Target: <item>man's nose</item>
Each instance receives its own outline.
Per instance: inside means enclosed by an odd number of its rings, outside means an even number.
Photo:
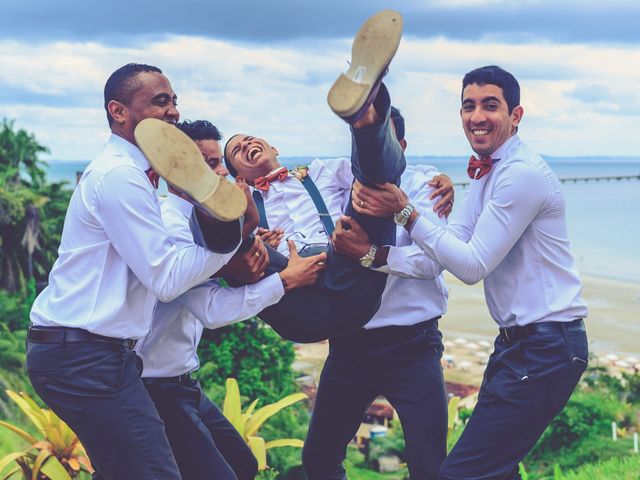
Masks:
[[[470,119],[472,123],[482,123],[486,118],[485,114],[484,113],[481,108],[476,108],[472,113]]]
[[[180,115],[176,105],[173,104],[172,103],[166,113],[168,117],[174,118],[177,122],[179,119]]]
[[[229,171],[227,170],[226,166],[221,163],[221,164],[218,165],[214,171],[217,175],[225,177],[229,175]]]

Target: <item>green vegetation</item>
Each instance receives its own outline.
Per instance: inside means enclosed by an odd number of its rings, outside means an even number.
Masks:
[[[13,122],[3,120],[0,124],[0,288],[6,291],[27,294],[27,281],[34,278],[36,282],[45,281],[56,257],[65,213],[70,197],[70,191],[65,188],[65,182],[47,183],[45,164],[38,159],[38,154],[47,151],[46,147],[39,144],[33,135],[21,129],[15,130]]]
[[[227,378],[236,378],[243,390],[243,394],[250,398],[259,398],[264,402],[275,402],[284,396],[298,391],[291,366],[295,358],[295,354],[292,343],[284,340],[257,318],[256,318],[218,329],[205,331],[198,350],[201,361],[201,369],[196,373],[206,391],[216,403],[222,404],[224,396],[224,385]]]
[[[29,133],[16,127],[13,122],[4,119],[0,123],[0,420],[22,431],[0,428],[0,459],[11,453],[22,454],[43,431],[27,421],[5,390],[25,391],[37,401],[24,370],[24,342],[29,313],[34,299],[37,285],[45,281],[56,257],[65,213],[71,193],[64,182],[48,183],[44,165],[37,157],[48,150]],[[640,375],[624,374],[620,378],[609,375],[602,369],[590,368],[566,407],[551,424],[529,456],[523,461],[527,480],[640,480],[640,455],[632,454],[632,432],[640,430]],[[226,378],[237,378],[243,395],[235,396],[236,409],[247,408],[253,399],[259,399],[259,405],[271,404],[299,391],[292,368],[295,355],[292,343],[283,340],[270,328],[256,318],[206,333],[199,349],[202,366],[197,375],[206,391],[219,406],[224,404]],[[407,477],[406,467],[395,473],[383,474],[375,472],[376,459],[383,454],[392,453],[403,459],[404,443],[402,431],[396,422],[387,437],[375,440],[368,458],[350,446],[345,464],[350,480],[401,480]],[[297,402],[275,413],[259,430],[265,443],[283,438],[300,439],[305,437],[309,419],[307,402]],[[269,449],[266,462],[271,467],[260,472],[260,480],[278,479],[295,480],[304,478],[298,448]],[[471,410],[457,411],[461,421],[454,421],[449,432],[449,447],[458,440]],[[31,479],[38,454],[37,447],[23,457]],[[67,474],[73,476],[78,470],[73,460],[58,460]],[[611,440],[611,421],[616,421],[619,428],[617,443]],[[5,465],[5,472],[17,466],[18,455]],[[34,478],[43,479],[42,472],[56,462],[49,460]],[[25,474],[21,469],[12,479]],[[40,408],[34,402],[30,408]]]
[[[7,391],[8,395],[19,407],[36,428],[40,435],[36,436],[7,422],[0,421],[0,426],[9,430],[27,442],[28,447],[22,447],[0,459],[0,472],[7,478],[22,474],[24,478],[33,479],[70,480],[79,476],[82,472],[93,473],[93,469],[84,449],[73,431],[52,411],[39,407],[29,396],[24,393],[20,395],[12,391]]]
[[[562,480],[615,480],[637,480],[640,476],[640,455],[635,455],[622,458],[615,458],[592,464],[588,464],[574,471],[569,472],[565,474]]]
[[[267,468],[267,451],[274,448],[289,447],[302,448],[304,443],[301,439],[287,438],[281,438],[265,442],[264,438],[258,435],[258,431],[267,420],[283,409],[308,397],[303,393],[297,393],[289,395],[271,404],[266,405],[256,410],[259,399],[252,401],[244,412],[242,407],[239,388],[236,379],[230,378],[226,380],[226,394],[223,406],[223,413],[240,434],[249,446],[258,461],[258,469],[262,471]]]

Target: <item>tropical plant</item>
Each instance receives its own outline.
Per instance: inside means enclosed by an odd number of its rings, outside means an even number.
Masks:
[[[251,449],[258,461],[258,470],[264,470],[268,467],[266,453],[269,449],[281,447],[294,447],[301,448],[305,442],[299,439],[278,439],[267,442],[261,437],[256,434],[265,421],[286,407],[308,397],[303,393],[294,393],[283,398],[274,403],[267,405],[256,410],[259,399],[254,399],[243,413],[240,394],[237,380],[229,377],[226,381],[226,393],[223,405],[223,412],[227,419],[232,423]]]
[[[256,318],[217,329],[205,331],[198,349],[201,365],[197,375],[208,395],[216,402],[222,402],[224,395],[223,386],[227,378],[235,378],[243,387],[243,394],[250,398],[260,398],[265,402],[270,403],[296,391],[295,374],[291,367],[295,359],[295,353],[292,343],[283,339],[272,329]]]
[[[39,439],[24,430],[4,421],[0,421],[0,425],[15,433],[29,443],[28,447],[21,451],[10,453],[0,460],[0,473],[15,462],[16,466],[1,478],[7,479],[21,472],[24,478],[30,480],[69,480],[78,477],[81,471],[93,473],[93,469],[84,449],[75,433],[52,411],[39,407],[28,395],[7,390],[7,394],[21,409],[44,438]]]
[[[71,193],[65,186],[66,182],[46,183],[45,163],[38,159],[38,154],[48,151],[46,147],[39,144],[33,135],[21,129],[16,130],[12,121],[4,120],[0,124],[0,287],[8,291],[25,293],[27,281],[33,277],[37,281],[44,281],[56,257],[65,213]]]

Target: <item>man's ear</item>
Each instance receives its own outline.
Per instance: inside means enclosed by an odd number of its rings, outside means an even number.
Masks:
[[[271,148],[276,156],[280,155],[279,154],[279,153],[276,147],[271,146]]]
[[[512,124],[512,128],[517,128],[524,114],[524,111],[523,106],[519,105],[515,107],[514,108],[511,114]]]
[[[125,122],[128,116],[128,108],[122,103],[118,101],[114,100],[110,100],[107,106],[107,109],[112,118],[115,123],[122,124]]]

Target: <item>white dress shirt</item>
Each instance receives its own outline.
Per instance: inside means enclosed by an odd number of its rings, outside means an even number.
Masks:
[[[447,228],[436,225],[424,216],[418,218],[411,231],[411,238],[424,250],[427,255],[466,283],[472,284],[484,279],[485,294],[489,310],[494,319],[501,327],[521,325],[545,321],[569,321],[587,316],[587,308],[581,297],[581,283],[570,251],[565,216],[565,202],[559,180],[540,156],[534,153],[514,135],[491,155],[496,160],[490,173],[478,180],[473,179],[463,205],[456,211]]]
[[[66,215],[58,257],[49,276],[49,284],[35,300],[31,313],[32,324],[40,326],[59,326],[81,328],[97,334],[118,338],[140,338],[148,334],[157,300],[170,301],[191,288],[205,281],[228,261],[234,253],[215,254],[195,245],[179,249],[162,222],[157,194],[144,172],[150,165],[138,148],[117,135],[112,135],[105,147],[88,166],[73,193]]]
[[[294,236],[292,240],[299,240],[309,243],[327,243],[327,236],[317,210],[308,192],[299,180],[290,174],[284,181],[273,181],[267,192],[259,191],[263,196],[267,218],[270,229],[281,228],[285,231],[285,239],[295,232],[301,232],[306,237]],[[345,158],[323,160],[314,160],[309,167],[308,174],[320,192],[330,214],[335,223],[342,213],[348,200],[353,178],[350,160]],[[283,240],[278,247],[278,251],[288,257],[289,253],[287,242]]]
[[[381,308],[364,328],[376,328],[393,325],[412,325],[446,313],[447,291],[441,276],[442,268],[426,258],[420,248],[413,244],[404,228],[398,227],[396,245],[390,248],[386,266],[379,270],[390,273],[382,298]],[[303,232],[307,243],[326,243],[328,240],[312,199],[300,181],[291,175],[282,182],[274,181],[267,192],[262,192],[268,224],[271,229],[283,228],[285,238],[295,232]],[[311,163],[308,174],[313,180],[321,194],[334,223],[340,218],[348,201],[353,179],[349,158],[325,160],[315,160]],[[433,167],[408,167],[401,178],[402,186],[416,206],[431,216],[436,223],[442,222],[433,211],[433,202],[428,198],[434,189],[425,184],[439,173]],[[278,250],[288,254],[284,240]]]
[[[250,318],[269,306],[278,302],[285,293],[279,275],[271,275],[254,284],[236,288],[224,288],[215,280],[211,280],[188,291],[169,303],[158,303],[149,335],[137,343],[135,349],[143,361],[143,377],[161,378],[178,376],[198,369],[199,363],[197,348],[204,328],[217,328]],[[169,232],[173,235],[179,248],[192,245],[193,239],[189,225],[189,219],[192,207],[190,203],[173,194],[169,194],[167,199],[161,202],[162,217]]]

